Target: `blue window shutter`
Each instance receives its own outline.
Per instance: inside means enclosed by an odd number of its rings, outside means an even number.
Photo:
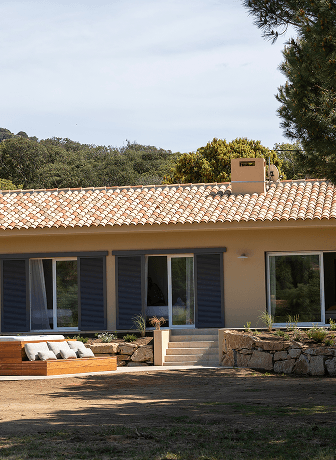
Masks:
[[[223,283],[223,253],[217,254],[197,254],[196,252],[195,256],[196,302],[196,327],[201,328],[215,328],[224,327]]]
[[[117,329],[129,329],[133,327],[132,319],[135,315],[142,314],[143,292],[143,282],[144,272],[142,268],[144,264],[144,260],[143,256],[131,256],[127,257],[119,256],[117,259]]]
[[[25,332],[30,330],[30,321],[28,295],[28,261],[24,260],[13,260],[9,259],[2,261],[2,332]]]
[[[106,280],[105,257],[87,258],[83,257],[79,257],[79,305],[79,330],[105,330],[107,326],[106,325]]]

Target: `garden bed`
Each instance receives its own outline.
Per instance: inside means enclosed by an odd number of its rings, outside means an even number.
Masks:
[[[248,368],[284,374],[311,375],[325,375],[336,376],[336,333],[319,328],[303,329],[296,328],[291,331],[283,331],[259,332],[227,330],[223,329],[219,331],[219,344],[221,352],[221,365],[228,366]]]
[[[111,338],[113,334],[101,334],[101,338],[97,337],[81,338],[85,345],[92,350],[96,357],[116,357],[118,366],[149,366],[153,365],[153,337],[138,337],[134,340],[130,341],[127,340],[127,335],[125,335],[126,339],[122,338]]]

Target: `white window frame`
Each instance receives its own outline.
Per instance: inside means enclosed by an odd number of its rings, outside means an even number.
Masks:
[[[172,258],[176,258],[191,257],[193,260],[193,272],[194,300],[195,298],[195,259],[193,253],[179,254],[162,254],[156,254],[154,255],[150,254],[145,256],[145,283],[146,287],[145,291],[146,307],[147,308],[148,271],[148,257],[159,257],[159,256],[167,258],[167,272],[168,294],[168,305],[164,306],[168,308],[168,320],[169,324],[168,327],[163,327],[162,329],[195,329],[195,301],[194,304],[194,324],[190,325],[172,325],[172,290],[171,267],[171,262]],[[154,327],[152,328],[147,328],[150,330],[155,329]]]
[[[56,268],[56,262],[61,261],[78,261],[78,258],[74,257],[58,257],[54,258],[50,257],[45,257],[41,258],[31,258],[28,260],[52,260],[52,281],[53,289],[52,287],[53,299],[53,323],[54,327],[51,329],[44,330],[35,330],[37,329],[32,330],[31,325],[31,320],[30,323],[30,331],[37,332],[42,332],[44,333],[53,331],[62,332],[79,331],[79,327],[55,327],[57,323],[57,291]],[[31,305],[28,307],[31,308]],[[78,265],[77,268],[78,270]],[[78,288],[79,290],[79,285]]]
[[[320,295],[321,317],[321,322],[299,322],[297,325],[300,327],[311,327],[315,325],[320,326],[325,326],[325,304],[324,281],[323,251],[302,251],[298,252],[266,252],[266,268],[267,290],[267,310],[270,315],[271,313],[271,303],[270,280],[270,256],[285,256],[308,255],[319,255],[320,279]],[[274,323],[274,326],[281,328],[287,326],[287,323]]]

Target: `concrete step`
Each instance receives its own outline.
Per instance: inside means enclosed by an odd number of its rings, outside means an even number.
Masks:
[[[218,338],[218,329],[214,328],[200,329],[196,328],[192,329],[188,328],[184,328],[186,329],[172,329],[170,330],[170,334],[171,336],[184,335],[216,335]]]
[[[176,362],[174,363],[183,362],[196,362],[202,358],[203,358],[203,354],[196,354],[194,355],[166,355],[165,360],[165,362]]]
[[[194,363],[183,362],[179,363],[163,363],[164,366],[179,366],[183,367],[192,366],[196,366],[213,367],[218,367],[218,363],[217,362],[209,363],[196,362]]]
[[[168,348],[166,351],[166,356],[180,355],[189,356],[193,355],[212,356],[218,356],[218,348],[198,348],[192,347],[194,348]]]
[[[170,339],[166,353],[164,365],[169,366],[179,365],[184,366],[196,365],[213,366],[218,366],[219,359],[218,356],[219,352],[218,345],[218,329],[212,328],[210,329],[174,329],[170,331]]]
[[[205,341],[209,341],[218,342],[218,336],[214,335],[171,335],[170,338],[170,342],[178,342]]]
[[[168,347],[169,348],[218,348],[218,341],[188,341],[190,342],[184,341],[180,341],[182,342],[169,342]]]
[[[208,360],[201,356],[195,357],[192,360],[190,356],[188,359],[182,359],[186,357],[181,356],[179,360],[173,359],[169,359],[173,357],[170,357],[164,361],[164,366],[175,365],[205,365],[218,366],[218,359],[209,358]]]

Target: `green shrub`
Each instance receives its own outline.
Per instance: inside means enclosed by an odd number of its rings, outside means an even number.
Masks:
[[[325,342],[324,342],[326,346],[334,346],[335,343],[333,339],[325,339]]]
[[[142,315],[141,314],[134,316],[132,319],[133,324],[135,327],[135,328],[139,330],[142,337],[144,337],[146,332],[146,318]]]
[[[247,321],[246,325],[244,325],[245,331],[246,332],[251,332],[251,322]]]
[[[327,334],[327,331],[321,327],[314,326],[307,331],[307,336],[316,343],[322,343],[324,340]]]
[[[100,339],[101,339],[103,343],[108,343],[117,338],[114,334],[106,332],[95,335]]]
[[[331,319],[329,321],[330,325],[330,329],[331,331],[335,331],[336,329],[336,322]]]
[[[136,336],[133,334],[128,334],[123,337],[123,338],[125,342],[133,342],[137,340],[137,336]]]
[[[265,311],[262,311],[259,317],[259,318],[266,327],[267,327],[268,331],[272,331],[273,327],[274,320],[274,316],[270,314]]]
[[[281,330],[277,330],[274,334],[280,337],[282,337],[287,340],[289,339],[289,335],[283,331]]]
[[[85,343],[87,343],[89,339],[86,337],[81,337],[79,334],[78,336],[74,336],[73,338],[78,341]]]
[[[297,329],[297,324],[299,321],[299,315],[294,315],[293,317],[290,315],[288,315],[288,320],[286,324],[288,325],[286,327],[287,331],[292,331],[296,329]]]

